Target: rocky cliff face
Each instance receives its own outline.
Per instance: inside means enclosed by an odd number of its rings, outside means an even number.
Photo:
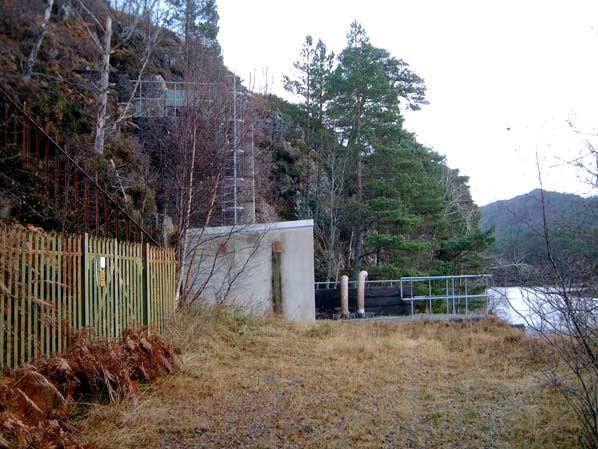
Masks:
[[[43,0],[32,0],[24,6],[21,2],[7,0],[0,10],[0,58],[2,86],[37,118],[47,131],[76,158],[100,174],[99,182],[150,225],[160,228],[163,221],[155,216],[166,216],[178,226],[176,215],[182,204],[172,187],[183,180],[180,123],[181,110],[175,110],[168,102],[181,105],[180,98],[169,98],[170,83],[183,81],[208,82],[221,86],[212,99],[196,99],[203,106],[209,101],[220,114],[230,113],[229,83],[232,77],[212,47],[197,48],[194,62],[182,58],[181,39],[171,31],[163,28],[146,64],[142,62],[143,33],[135,30],[126,41],[119,41],[118,33],[113,36],[105,151],[101,157],[93,153],[93,140],[99,85],[101,56],[92,36],[98,33],[97,26],[81,9],[78,3],[67,0],[57,0],[30,80],[26,85],[21,78],[21,67],[36,36],[45,5]],[[250,150],[256,164],[244,172],[247,179],[257,172],[254,182],[245,182],[243,189],[255,188],[255,194],[239,193],[255,198],[257,221],[270,221],[294,217],[296,185],[300,176],[294,167],[299,150],[287,140],[288,126],[282,114],[265,98],[250,94],[240,83],[237,88],[244,96],[252,142],[243,149]],[[226,153],[232,139],[224,124],[220,126],[204,112],[199,135],[203,155],[209,147]],[[210,198],[205,166],[215,163],[198,155],[195,182],[203,183],[202,194],[193,200],[198,212],[192,223],[200,226],[205,219]],[[20,181],[16,175],[0,185],[1,213],[5,219],[15,218],[12,213],[16,199],[5,194],[11,183]],[[148,114],[149,101],[140,105],[136,97],[157,99]],[[221,224],[221,210],[211,215],[214,224]],[[119,17],[119,26],[127,23],[127,17]],[[142,89],[136,89],[135,80],[142,80]],[[187,90],[186,99],[192,97]]]

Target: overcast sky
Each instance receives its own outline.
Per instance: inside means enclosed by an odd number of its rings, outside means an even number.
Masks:
[[[598,129],[598,0],[533,1],[529,0],[472,1],[454,0],[367,1],[287,0],[217,0],[220,17],[220,40],[225,64],[248,83],[256,76],[254,88],[265,87],[264,73],[271,92],[285,96],[281,76],[294,73],[292,64],[297,58],[306,33],[321,39],[337,54],[344,47],[349,24],[355,19],[365,27],[373,44],[406,61],[426,82],[430,104],[415,112],[406,114],[406,128],[417,134],[419,141],[446,156],[449,165],[469,177],[473,198],[479,205],[525,193],[539,186],[535,159],[540,160],[544,189],[593,195],[589,184],[579,182],[580,172],[567,164],[585,152],[584,140],[595,142]],[[572,129],[568,122],[572,122],[580,133]]]

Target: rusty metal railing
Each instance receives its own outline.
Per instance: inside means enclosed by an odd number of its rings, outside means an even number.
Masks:
[[[21,103],[0,87],[0,183],[5,191],[10,191],[13,198],[14,215],[17,219],[53,230],[72,232],[84,232],[103,237],[129,241],[146,242],[159,245],[150,233],[122,206],[108,193],[108,189],[100,184],[97,172],[92,175],[77,162],[73,156],[44,130]]]

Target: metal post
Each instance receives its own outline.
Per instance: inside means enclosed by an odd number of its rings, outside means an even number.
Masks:
[[[485,279],[485,288],[486,306],[486,314],[490,313],[489,312],[489,304],[488,285],[488,278],[487,276],[483,279]]]
[[[83,305],[83,321],[82,325],[86,327],[91,325],[91,317],[90,294],[91,296],[90,287],[89,279],[91,278],[89,271],[93,268],[90,267],[89,248],[89,236],[86,232],[81,240],[82,266],[82,285],[81,289],[83,297],[82,299]]]
[[[145,108],[144,104],[143,106],[142,94],[142,90],[143,82],[144,81],[140,80],[139,89],[139,106],[141,109],[141,116],[144,116]]]
[[[465,278],[465,308],[466,316],[468,313],[468,289],[467,278]]]
[[[451,280],[452,288],[452,305],[453,315],[456,314],[455,295],[455,280],[454,276]]]
[[[238,216],[237,205],[237,95],[236,80],[236,76],[233,76],[233,205],[234,221],[234,225],[237,225]]]
[[[429,281],[429,313],[432,314],[432,282],[430,278]]]
[[[256,204],[255,181],[255,164],[254,141],[254,126],[252,123],[251,128],[251,159],[252,181],[252,208],[251,212],[252,222],[254,225],[256,222]]]
[[[414,294],[413,284],[413,280],[410,281],[411,300],[411,315],[413,318],[414,314],[414,302],[413,298]]]
[[[449,294],[449,290],[448,279],[446,279],[445,283],[446,289],[446,293],[447,311],[447,315],[450,314],[450,305]]]
[[[153,310],[151,310],[151,303],[152,291],[150,291],[151,284],[149,267],[150,263],[150,252],[149,243],[145,243],[143,246],[143,323],[149,330],[152,323],[152,316]]]

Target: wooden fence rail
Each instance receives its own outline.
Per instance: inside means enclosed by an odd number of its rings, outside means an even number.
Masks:
[[[0,367],[15,367],[42,355],[50,355],[67,347],[72,332],[86,326],[94,327],[99,337],[116,337],[130,324],[145,325],[155,331],[163,331],[164,324],[174,313],[176,284],[175,280],[176,262],[174,251],[142,244],[130,243],[84,235],[65,236],[61,234],[37,232],[20,227],[0,225]]]

